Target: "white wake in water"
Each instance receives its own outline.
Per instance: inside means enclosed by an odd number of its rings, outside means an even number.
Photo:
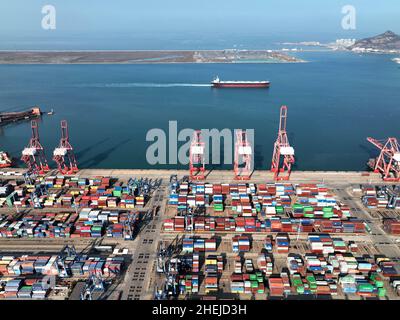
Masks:
[[[211,84],[205,84],[183,83],[111,83],[109,84],[96,84],[90,85],[88,86],[95,87],[117,88],[129,88],[133,87],[138,88],[161,88],[182,87],[211,87]]]

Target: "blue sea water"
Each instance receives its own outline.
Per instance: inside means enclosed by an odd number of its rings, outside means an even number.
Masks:
[[[400,69],[388,55],[360,55],[343,52],[304,52],[296,55],[310,62],[297,64],[156,64],[130,65],[0,65],[0,111],[23,109],[37,104],[44,110],[55,109],[55,115],[42,117],[40,121],[40,135],[49,159],[53,148],[58,144],[60,120],[65,119],[69,121],[71,141],[75,148],[80,167],[101,168],[152,168],[146,161],[145,152],[150,143],[145,141],[146,133],[153,128],[168,129],[168,121],[177,120],[178,128],[211,129],[234,128],[255,129],[256,168],[269,168],[271,159],[273,143],[276,138],[280,105],[288,105],[288,129],[289,139],[296,151],[296,170],[365,170],[366,160],[377,152],[365,139],[369,136],[383,138],[390,136],[400,137]],[[19,158],[21,150],[28,142],[30,135],[29,121],[0,128],[0,148]],[[271,89],[212,89],[207,85],[215,75],[227,80],[271,80]],[[175,168],[180,166],[172,165],[157,168]]]

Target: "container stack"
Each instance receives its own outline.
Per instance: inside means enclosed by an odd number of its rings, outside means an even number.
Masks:
[[[267,277],[271,275],[273,271],[273,262],[270,256],[265,256],[264,254],[260,254],[257,259],[257,266],[260,271],[264,273]]]
[[[240,256],[236,256],[235,258],[234,267],[234,273],[241,274],[242,272],[242,258]]]
[[[289,239],[287,235],[282,235],[282,234],[276,236],[276,247],[277,253],[288,253],[289,251]]]
[[[290,275],[299,274],[304,274],[305,269],[304,262],[300,254],[290,254],[287,258],[287,265]]]
[[[217,242],[215,238],[211,239],[206,239],[205,242],[205,252],[216,252],[217,248]]]
[[[220,255],[208,255],[205,262],[205,272],[208,273],[222,273],[223,271],[223,257]]]
[[[136,207],[142,208],[143,206],[144,208],[145,203],[145,199],[144,195],[139,195],[135,197],[135,203]]]
[[[363,204],[368,208],[371,209],[376,209],[378,206],[378,202],[377,195],[375,187],[369,186],[363,186],[362,189],[363,194],[362,199]]]
[[[311,248],[311,252],[318,253],[326,254],[333,253],[334,251],[334,244],[332,239],[329,235],[319,234],[317,235],[309,235],[308,238],[309,244]]]
[[[254,274],[235,274],[231,275],[231,280],[230,284],[232,293],[245,294],[255,294],[260,293],[260,294],[264,293],[265,289],[264,284],[264,280],[261,272],[258,272]]]
[[[400,277],[400,267],[399,263],[392,261],[388,260],[390,259],[384,258],[386,259],[377,259],[377,263],[382,271],[382,275],[385,277],[389,277],[393,278],[396,277]]]
[[[87,207],[95,209],[102,208],[111,208],[132,209],[136,206],[143,207],[145,203],[145,198],[143,195],[133,196],[129,187],[120,183],[117,185],[111,185],[110,178],[104,177],[98,177],[89,179],[72,177],[53,177],[55,176],[37,180],[34,185],[26,185],[17,187],[15,195],[16,195],[14,205],[21,207],[26,207],[33,206],[30,195],[39,187],[43,190],[43,194],[39,199],[40,205],[45,208],[56,208]],[[13,203],[8,203],[8,205],[13,205]]]
[[[18,298],[18,292],[21,287],[23,283],[24,282],[20,279],[10,279],[10,280],[6,282],[4,289],[4,296],[9,299],[12,298]]]
[[[218,292],[218,277],[216,273],[207,273],[204,280],[205,284],[205,292],[206,294]]]
[[[194,240],[190,238],[184,238],[182,242],[182,252],[185,253],[193,253],[194,249]],[[165,222],[164,224],[164,230],[165,228]]]
[[[198,293],[199,289],[199,280],[198,275],[183,275],[185,276],[180,276],[179,285],[181,295],[182,294],[194,294]]]
[[[400,235],[400,221],[396,219],[385,219],[383,223],[383,227],[386,233],[387,232],[388,234],[399,235]]]
[[[205,239],[197,238],[195,239],[194,240],[194,252],[204,252],[205,250]]]
[[[165,219],[163,222],[163,230],[166,232],[170,232],[174,231],[174,219]]]
[[[57,263],[58,259],[57,255],[49,256],[34,256],[24,255],[19,257],[11,256],[4,256],[0,257],[0,276],[14,276],[29,277],[25,282],[26,285],[32,285],[33,283],[30,284],[26,281],[30,281],[32,276],[51,275],[59,275],[59,270],[57,267]],[[75,256],[65,259],[64,263],[66,267],[67,272],[70,271],[75,275],[80,276],[87,276],[93,273],[99,275],[106,277],[110,277],[119,274],[122,268],[124,261],[123,257],[108,257],[105,259],[101,257],[87,256]],[[11,282],[10,286],[15,283]]]
[[[169,205],[176,206],[178,206],[178,194],[174,193],[171,193],[169,196]]]
[[[224,210],[223,195],[221,194],[215,194],[213,197],[213,206],[214,212],[223,212]]]
[[[284,293],[284,284],[282,278],[275,277],[271,277],[268,279],[269,293],[271,297],[283,297]]]
[[[232,239],[232,251],[236,253],[241,252],[249,252],[250,250],[250,239],[246,236],[234,236]]]
[[[185,229],[185,217],[177,216],[174,219],[174,231],[181,232],[183,232]]]
[[[198,253],[194,253],[193,256],[193,263],[192,272],[194,273],[198,273],[200,270],[200,257]]]
[[[81,211],[79,215],[72,213],[56,213],[52,212],[44,213],[37,213],[33,214],[27,213],[12,218],[6,217],[0,218],[0,237],[18,237],[41,238],[48,237],[52,238],[85,237],[92,237],[97,238],[104,235],[106,227],[118,222],[119,220],[124,221],[127,219],[128,212],[115,212],[95,210],[88,208]],[[117,235],[107,232],[107,235],[115,236]],[[136,225],[137,221],[135,218],[134,222]]]

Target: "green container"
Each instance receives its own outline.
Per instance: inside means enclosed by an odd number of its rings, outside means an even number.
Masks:
[[[370,279],[373,280],[375,280],[378,276],[378,274],[377,273],[373,273],[370,275]]]
[[[358,285],[358,291],[363,291],[372,292],[374,290],[374,286],[372,284],[368,283],[363,283]]]
[[[324,212],[333,212],[333,208],[331,207],[325,207],[321,210]]]
[[[329,218],[333,217],[333,212],[324,212],[323,214],[323,218]]]
[[[22,286],[20,290],[24,291],[28,291],[32,290],[32,286]]]
[[[383,281],[382,281],[380,276],[376,273],[372,273],[370,277],[370,278],[373,282],[376,287],[378,288],[382,288],[384,285]]]
[[[307,212],[313,212],[314,210],[315,209],[311,206],[306,206],[305,208],[304,206],[304,211]]]
[[[304,286],[297,286],[296,288],[296,292],[299,294],[303,294],[304,292]]]
[[[374,280],[374,285],[378,288],[383,288],[384,284],[383,281],[379,280]]]
[[[256,281],[251,281],[251,288],[258,288],[258,282]]]
[[[284,208],[281,206],[276,206],[275,208],[277,213],[284,213]]]
[[[257,276],[254,274],[250,274],[249,279],[250,277],[250,281],[254,281],[257,280]]]
[[[384,288],[378,288],[378,296],[381,297],[385,297],[386,295],[386,289]]]
[[[312,284],[316,284],[316,281],[314,276],[307,276],[306,279],[309,283],[310,285]]]
[[[257,293],[262,294],[264,293],[264,290],[263,289],[259,289],[258,288]]]
[[[116,197],[121,197],[122,193],[120,190],[114,190],[113,192],[113,196]]]

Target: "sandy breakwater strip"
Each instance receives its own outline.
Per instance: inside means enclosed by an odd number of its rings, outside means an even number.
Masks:
[[[268,50],[181,50],[171,51],[167,50],[159,51],[154,50],[144,51],[138,50],[136,51],[0,51],[0,64],[158,64],[181,63],[297,63],[305,61],[281,52]]]

